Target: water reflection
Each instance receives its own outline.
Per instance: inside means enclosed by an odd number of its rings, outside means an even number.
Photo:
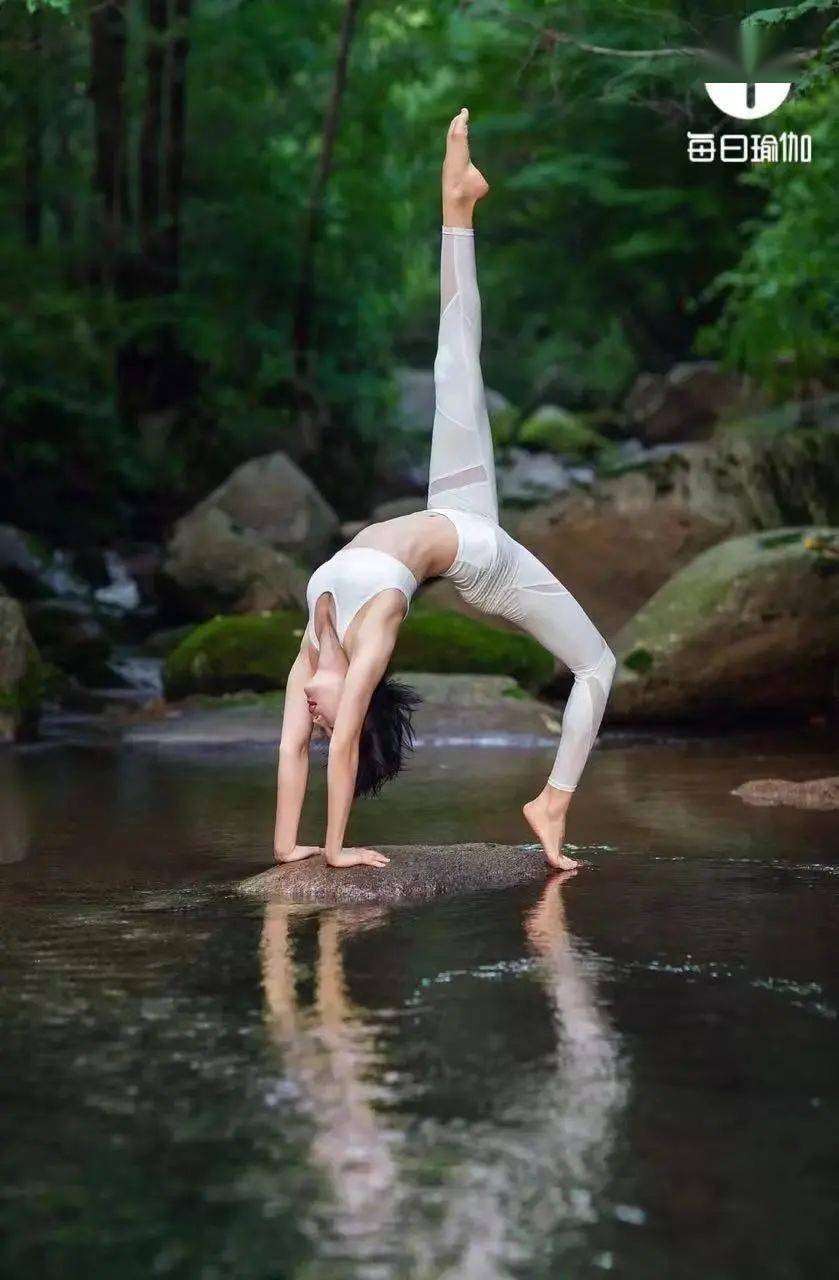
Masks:
[[[20,764],[12,752],[0,752],[0,864],[5,865],[22,861],[29,854],[30,840],[30,829]]]
[[[266,907],[261,947],[266,1024],[281,1054],[287,1082],[312,1127],[310,1159],[326,1176],[326,1198],[310,1222],[323,1249],[324,1227],[341,1255],[369,1265],[360,1274],[379,1274],[375,1265],[398,1257],[408,1275],[432,1275],[461,1280],[507,1280],[523,1263],[548,1262],[577,1238],[579,1227],[598,1221],[619,1117],[628,1092],[620,1042],[600,1004],[597,988],[599,962],[570,939],[562,899],[564,877],[553,877],[524,921],[525,932],[550,1009],[553,1050],[536,1056],[499,1090],[497,1075],[487,1117],[469,1123],[426,1117],[419,1123],[393,1123],[397,1102],[418,1082],[407,1080],[386,1061],[375,1015],[354,1005],[348,993],[343,946],[356,932],[385,924],[388,914],[375,908],[327,911],[318,916],[313,998],[307,1008],[300,997],[307,974],[295,955],[296,930],[311,914],[276,902]],[[515,988],[503,987],[499,1000],[515,999]]]

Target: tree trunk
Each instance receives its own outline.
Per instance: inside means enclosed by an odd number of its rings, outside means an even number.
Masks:
[[[90,0],[91,77],[89,90],[94,109],[95,147],[94,186],[101,199],[101,215],[100,260],[93,264],[93,274],[111,284],[118,284],[123,255],[125,231],[130,222],[125,84],[127,39],[126,16],[127,0]]]
[[[143,280],[143,291],[157,292],[161,285],[159,263],[161,232],[161,210],[160,189],[164,75],[168,26],[166,0],[147,0],[146,13],[148,27],[145,63],[146,79],[144,106],[139,148],[139,223],[140,261],[137,274]]]
[[[165,243],[164,251],[169,289],[174,290],[178,287],[180,267],[181,218],[185,148],[186,99],[186,76],[189,47],[189,24],[192,8],[192,0],[173,0],[174,36],[171,47],[169,65],[169,110],[164,155],[164,209]]]
[[[36,247],[41,243],[42,218],[43,142],[42,132],[43,126],[41,102],[42,54],[42,12],[37,9],[28,16],[29,40],[32,74],[27,93],[26,106],[24,158],[24,188],[23,211],[24,237],[27,246]]]
[[[302,443],[304,455],[317,451],[323,428],[323,409],[313,386],[314,364],[313,338],[315,311],[315,255],[321,231],[323,209],[333,166],[334,148],[337,136],[347,79],[349,57],[361,0],[346,0],[330,98],[324,122],[320,155],[309,200],[300,250],[300,271],[293,315],[293,363],[296,399],[301,416]]]

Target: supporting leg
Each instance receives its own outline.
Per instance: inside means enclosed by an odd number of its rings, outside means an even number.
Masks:
[[[596,740],[615,669],[615,658],[606,642],[574,598],[538,559],[523,547],[517,546],[518,565],[509,608],[505,613],[573,672],[574,684],[564,710],[560,740],[553,768],[543,793],[524,807],[525,816],[542,843],[549,863],[560,869],[571,869],[576,864],[562,854],[566,814],[572,796]]]

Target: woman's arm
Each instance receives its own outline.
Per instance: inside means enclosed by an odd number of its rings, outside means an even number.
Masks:
[[[283,862],[299,860],[318,852],[317,846],[297,846],[298,827],[307,784],[312,723],[308,710],[304,689],[312,673],[308,652],[308,642],[305,636],[300,651],[292,666],[287,680],[277,776],[277,803],[274,838],[274,853],[276,859]]]
[[[338,713],[330,743],[327,773],[328,804],[326,837],[324,849],[327,862],[334,867],[345,867],[362,864],[380,867],[390,861],[384,855],[368,849],[344,849],[343,841],[354,795],[358,764],[360,734],[373,692],[386,670],[396,639],[400,617],[391,626],[383,626],[379,619],[375,633],[371,632],[369,640],[361,637],[347,673]]]

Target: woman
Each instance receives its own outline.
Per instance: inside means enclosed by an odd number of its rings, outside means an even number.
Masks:
[[[280,862],[297,861],[321,850],[296,843],[308,772],[308,748],[314,724],[329,735],[327,829],[323,852],[328,863],[337,868],[363,864],[381,868],[389,860],[375,850],[343,848],[344,835],[354,795],[373,794],[400,771],[403,755],[412,743],[411,712],[418,699],[410,689],[386,678],[387,667],[412,596],[420,583],[437,576],[449,577],[465,600],[482,610],[515,622],[570,668],[576,678],[565,710],[556,760],[545,788],[522,809],[552,868],[570,870],[577,864],[562,854],[567,809],[600,725],[615,666],[611,650],[574,599],[550,572],[499,526],[492,443],[480,367],[481,319],[472,225],[474,207],[490,188],[470,159],[468,141],[468,112],[464,107],[449,126],[442,178],[441,313],[435,371],[436,408],[431,451],[428,510],[370,525],[314,573],[308,585],[309,622],[288,680],[279,757],[275,855]]]

